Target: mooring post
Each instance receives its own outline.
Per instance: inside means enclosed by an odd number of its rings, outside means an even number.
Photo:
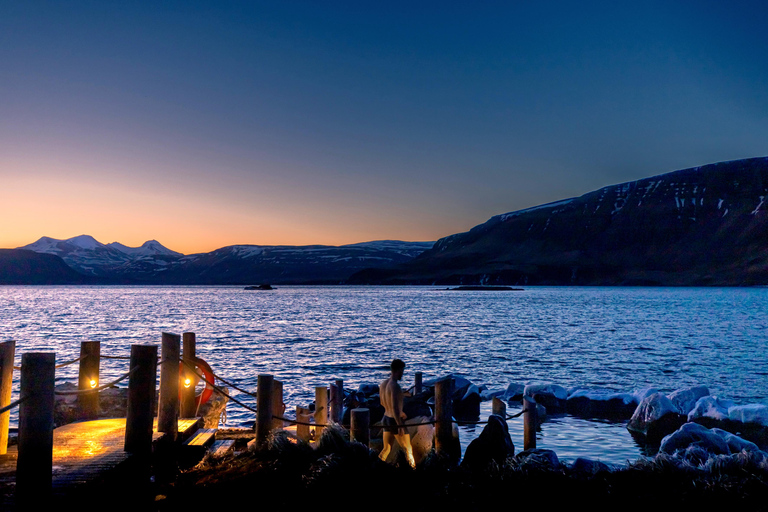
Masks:
[[[260,374],[257,378],[257,411],[255,429],[256,427],[256,443],[258,448],[262,448],[266,447],[269,434],[272,428],[273,412],[273,376],[268,374]]]
[[[356,408],[351,410],[351,424],[350,435],[351,441],[361,443],[368,447],[370,443],[370,411],[366,408]]]
[[[538,418],[537,417],[536,402],[526,397],[523,397],[524,439],[524,450],[532,449],[536,449],[536,430]]]
[[[317,386],[315,389],[315,411],[314,415],[316,427],[315,428],[315,441],[319,440],[325,425],[328,423],[328,388],[325,386]]]
[[[506,403],[502,400],[496,397],[492,398],[492,414],[499,415],[506,420]]]
[[[20,396],[23,400],[20,405],[19,416],[18,454],[16,470],[16,491],[18,499],[27,507],[31,504],[42,502],[50,497],[52,485],[52,477],[55,363],[55,353],[23,353],[20,380]]]
[[[275,417],[276,416],[284,417],[283,388],[283,383],[277,380],[273,380],[272,393],[272,413],[273,417],[271,429],[282,429],[284,426],[284,421]]]
[[[330,415],[331,421],[338,424],[342,424],[343,414],[343,379],[336,379],[334,384],[331,384],[330,393]]]
[[[418,371],[416,373],[415,371],[414,390],[414,395],[418,395],[421,394],[423,385],[422,382],[423,376],[422,372]]]
[[[435,430],[435,448],[437,453],[450,456],[452,440],[452,403],[451,399],[452,389],[452,379],[446,378],[440,380],[435,383],[435,417],[436,421]]]
[[[83,341],[81,345],[79,370],[78,389],[80,392],[91,390],[97,387],[99,383],[100,361],[100,341]],[[79,416],[83,419],[97,419],[100,410],[99,405],[99,394],[95,391],[91,393],[84,393],[77,396],[79,411]]]
[[[13,374],[13,366],[15,351],[15,341],[0,342],[0,409],[9,406],[11,402]],[[0,455],[7,453],[8,440],[9,434],[10,410],[0,414]]]
[[[305,423],[309,423],[311,417],[309,409],[300,406],[296,406],[296,418],[297,422]],[[305,424],[297,424],[297,437],[305,441],[309,441],[310,437],[310,429],[309,425]]]
[[[125,438],[124,450],[142,456],[150,456],[152,447],[153,427],[157,372],[157,345],[131,345],[129,370],[132,372],[129,378]]]
[[[161,344],[160,386],[157,428],[158,432],[164,432],[171,440],[175,441],[178,434],[179,402],[179,384],[180,376],[179,369],[181,336],[170,333],[162,333]]]
[[[196,412],[195,391],[195,387],[199,379],[191,369],[195,367],[196,349],[196,335],[192,332],[186,332],[182,334],[183,350],[182,354],[183,360],[186,364],[183,364],[180,411],[181,418],[190,418],[195,416]]]

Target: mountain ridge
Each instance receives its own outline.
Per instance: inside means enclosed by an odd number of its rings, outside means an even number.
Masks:
[[[496,284],[514,285],[535,284],[572,285],[747,285],[768,283],[768,180],[768,156],[710,164],[604,187],[580,196],[494,216],[464,233],[455,234],[438,240],[433,248],[395,269],[363,271],[352,276],[350,282],[356,284]]]

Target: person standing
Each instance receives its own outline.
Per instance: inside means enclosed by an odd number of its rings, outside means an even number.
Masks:
[[[409,434],[407,433],[404,421],[407,417],[403,411],[403,398],[404,394],[398,382],[402,378],[405,366],[404,361],[395,358],[390,365],[391,372],[389,377],[380,383],[379,389],[380,393],[380,400],[385,410],[385,414],[382,419],[383,431],[383,448],[379,456],[382,461],[386,461],[395,440],[406,452],[407,459],[411,467],[415,467],[415,463]]]

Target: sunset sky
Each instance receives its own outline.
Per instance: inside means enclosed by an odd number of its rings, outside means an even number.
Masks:
[[[24,246],[44,235],[62,239],[88,233],[104,243],[117,241],[134,247],[151,238],[180,253],[202,252],[233,244],[342,244],[382,239],[429,240],[464,231],[494,215],[586,193],[600,187],[712,162],[768,155],[768,5],[764,2],[327,2],[194,2],[0,1],[0,248]]]

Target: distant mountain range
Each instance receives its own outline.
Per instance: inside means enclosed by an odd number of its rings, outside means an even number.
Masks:
[[[134,284],[339,284],[355,272],[373,266],[386,268],[410,260],[432,246],[433,242],[378,241],[339,246],[272,246],[238,245],[221,248],[209,253],[186,255],[168,249],[155,240],[147,241],[140,247],[132,248],[116,242],[104,244],[85,234],[65,240],[44,237],[33,243],[18,249],[16,254],[29,252],[28,259],[35,262],[33,255],[48,255],[60,260],[64,268],[73,272],[56,272],[50,265],[28,266],[28,283],[71,283]],[[11,266],[10,256],[0,255],[0,269]],[[14,284],[24,281],[20,270],[12,274]]]
[[[755,158],[696,167],[608,187],[577,197],[496,216],[468,231],[433,242],[380,241],[340,246],[276,246],[234,245],[203,254],[181,255],[152,240],[135,249],[118,243],[103,244],[86,234],[63,241],[46,237],[16,250],[0,250],[0,284],[40,283],[233,284],[348,284],[523,285],[768,285],[768,158]]]
[[[755,158],[706,165],[603,188],[582,196],[496,216],[467,232],[446,237],[416,258],[395,268],[366,270],[353,275],[349,282],[360,284],[500,284],[515,285],[536,284],[559,285],[766,285],[768,279],[768,158]]]

